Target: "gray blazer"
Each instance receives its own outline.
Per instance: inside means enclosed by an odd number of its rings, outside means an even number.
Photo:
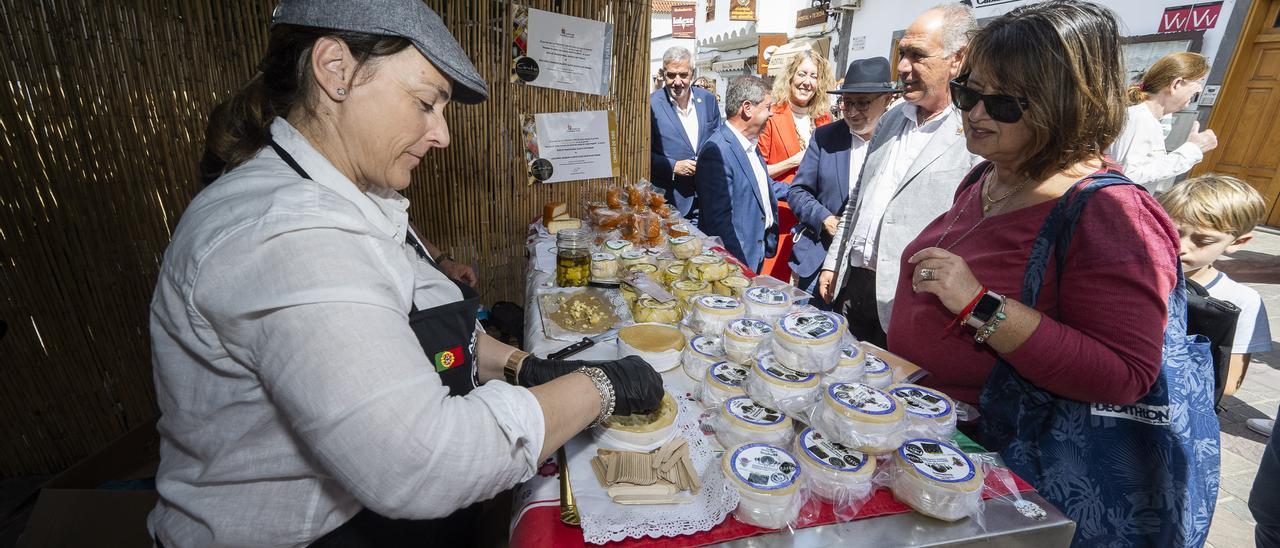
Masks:
[[[948,210],[953,202],[954,193],[965,174],[982,159],[968,152],[962,130],[961,113],[953,107],[906,173],[883,214],[876,244],[876,296],[879,317],[883,329],[887,330],[898,280],[902,251],[930,222]],[[857,216],[866,214],[862,196],[881,170],[888,169],[889,143],[897,139],[907,121],[902,102],[884,114],[876,127],[857,185],[850,185],[850,204],[856,203],[857,207],[847,207],[822,268],[836,271],[835,290],[837,294],[845,283],[851,249],[849,234],[857,224]]]

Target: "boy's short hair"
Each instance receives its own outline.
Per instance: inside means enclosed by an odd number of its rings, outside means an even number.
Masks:
[[[1212,173],[1186,180],[1177,184],[1157,199],[1174,221],[1211,229],[1239,237],[1252,231],[1256,225],[1262,221],[1266,213],[1265,201],[1259,193],[1247,183],[1235,177]]]

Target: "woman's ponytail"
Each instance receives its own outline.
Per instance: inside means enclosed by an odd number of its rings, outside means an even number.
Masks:
[[[262,73],[258,73],[242,88],[229,98],[216,106],[210,114],[206,135],[205,151],[200,164],[200,173],[203,183],[209,184],[229,168],[241,164],[266,145],[269,137],[269,127],[273,118],[279,114],[272,108]]]

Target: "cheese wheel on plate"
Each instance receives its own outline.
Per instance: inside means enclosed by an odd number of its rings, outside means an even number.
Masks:
[[[680,432],[677,423],[679,408],[672,394],[666,393],[658,409],[650,413],[624,416],[612,416],[600,425],[592,429],[592,435],[601,448],[624,451],[645,452],[657,449],[673,439]]]

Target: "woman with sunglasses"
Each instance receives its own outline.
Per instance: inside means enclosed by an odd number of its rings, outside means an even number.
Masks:
[[[991,22],[972,39],[961,75],[951,83],[952,101],[961,112],[968,151],[986,158],[959,184],[952,208],[929,224],[904,251],[900,278],[888,333],[888,348],[930,372],[921,382],[981,408],[979,440],[1078,524],[1074,545],[1195,546],[1202,544],[1216,495],[1218,431],[1212,405],[1207,349],[1187,346],[1179,269],[1179,232],[1151,195],[1125,179],[1103,153],[1124,125],[1125,95],[1116,17],[1110,10],[1087,2],[1060,0],[1022,6]]]
[[[1153,192],[1163,192],[1172,185],[1174,177],[1186,172],[1203,159],[1204,154],[1217,147],[1217,138],[1212,130],[1199,131],[1199,122],[1194,122],[1186,142],[1171,151],[1166,149],[1164,132],[1160,120],[1166,116],[1183,109],[1198,98],[1209,70],[1209,65],[1205,56],[1191,52],[1175,52],[1162,57],[1143,73],[1139,82],[1130,86],[1128,93],[1129,105],[1124,129],[1107,152],[1123,169],[1127,177]]]

